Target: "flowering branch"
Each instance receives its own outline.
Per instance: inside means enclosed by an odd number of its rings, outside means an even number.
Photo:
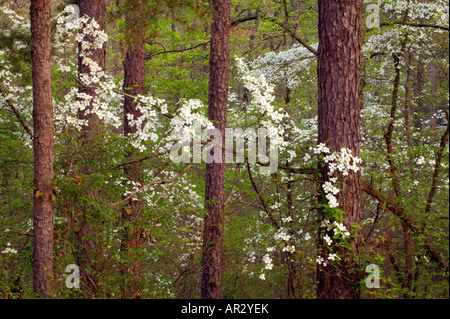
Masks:
[[[380,26],[386,26],[399,25],[403,25],[413,27],[420,27],[440,29],[445,31],[449,31],[449,27],[437,25],[421,23],[414,23],[402,21],[397,21],[395,22],[381,23]]]
[[[15,107],[13,103],[7,99],[4,92],[2,87],[0,87],[0,92],[3,97],[4,97],[6,104],[10,107],[17,118],[23,127],[30,137],[32,139],[33,139],[33,135],[32,131],[28,126],[20,114],[20,113]]]
[[[157,185],[173,183],[175,181],[180,177],[186,173],[193,165],[189,165],[180,172],[180,173],[173,177],[169,179],[159,181],[155,181],[151,182],[136,190],[132,192],[122,200],[118,202],[114,203],[108,203],[107,205],[111,207],[115,207],[125,203],[129,201],[132,197],[144,191],[149,187],[153,185]]]

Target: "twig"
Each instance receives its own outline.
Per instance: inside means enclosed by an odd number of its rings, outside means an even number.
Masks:
[[[158,55],[172,53],[179,53],[191,50],[193,50],[199,47],[208,45],[209,42],[204,42],[206,43],[201,43],[197,45],[188,48],[173,50],[165,50],[165,48],[164,47],[164,51],[157,52],[148,54],[146,57],[146,60],[149,60]]]

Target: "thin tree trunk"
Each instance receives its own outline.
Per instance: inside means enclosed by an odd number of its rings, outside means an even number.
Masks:
[[[415,94],[416,106],[414,120],[416,128],[423,129],[422,124],[422,118],[421,113],[425,114],[424,105],[424,94],[425,72],[425,65],[423,61],[424,56],[421,52],[418,57],[417,71],[416,75],[415,88]],[[419,45],[423,48],[423,43],[419,41]]]
[[[223,216],[225,191],[224,187],[225,179],[225,152],[222,152],[221,163],[206,163],[205,198],[207,210],[204,221],[202,265],[201,299],[216,299],[221,298],[222,271],[222,258]],[[215,126],[222,134],[222,145],[225,145],[225,131],[227,119],[229,65],[229,44],[231,23],[230,18],[231,0],[211,0],[214,14],[214,19],[211,29],[210,79],[209,86],[209,120],[213,121]]]
[[[350,149],[353,156],[360,157],[360,117],[361,99],[360,84],[361,62],[361,34],[360,30],[362,5],[360,0],[319,0],[319,35],[318,68],[319,97],[318,104],[318,119],[319,143],[325,143],[330,147],[332,152],[340,151],[344,147]],[[341,260],[334,265],[329,262],[326,267],[319,265],[317,275],[318,282],[317,289],[317,297],[322,299],[347,298],[358,298],[357,285],[359,281],[357,263],[354,257],[358,252],[358,240],[353,237],[347,245],[354,251],[350,254],[347,250],[334,247]],[[338,196],[339,208],[345,212],[344,224],[350,232],[353,225],[359,225],[361,209],[360,190],[360,172],[349,174],[345,180],[345,184],[340,184],[341,191]],[[327,245],[321,240],[319,247],[322,258],[327,259]],[[326,166],[320,168],[322,183],[328,181],[328,170]],[[339,181],[344,181],[343,176],[339,176]]]
[[[430,96],[429,101],[429,105],[430,113],[429,111],[430,121],[430,129],[432,137],[433,135],[433,140],[435,140],[437,136],[437,117],[436,119],[437,108],[439,81],[439,69],[436,68],[433,72],[431,76],[431,85],[432,93]]]
[[[137,132],[138,128],[130,123],[127,115],[131,114],[136,121],[143,114],[137,109],[137,105],[129,95],[133,96],[145,94],[145,55],[144,28],[141,23],[144,16],[144,8],[142,3],[133,9],[134,11],[126,15],[126,35],[130,29],[133,35],[127,40],[127,44],[124,63],[124,79],[123,90],[128,94],[125,98],[124,103],[124,135],[127,136]],[[122,237],[121,252],[125,254],[126,261],[121,270],[124,281],[122,292],[123,298],[138,298],[139,292],[139,279],[141,275],[141,264],[139,260],[129,261],[139,256],[139,250],[142,245],[142,233],[143,229],[142,222],[142,202],[132,198],[128,200],[127,207],[122,210],[122,222],[124,227]],[[142,173],[139,162],[125,167],[124,172],[128,179],[142,185],[141,173]],[[126,154],[127,159],[132,157],[132,152]]]
[[[412,269],[413,261],[413,257],[411,248],[411,237],[410,230],[406,224],[402,222],[402,225],[404,236],[405,263],[405,285],[406,290],[404,294],[405,299],[411,299],[412,286],[413,282],[413,267]]]
[[[54,175],[53,170],[54,152],[53,129],[52,89],[51,66],[51,9],[49,0],[31,0],[31,30],[32,42],[31,46],[33,97],[33,111],[34,133],[33,145],[34,153],[34,172],[33,223],[34,234],[33,255],[33,265],[34,275],[33,279],[34,289],[40,297],[48,298],[52,297],[52,289],[51,278],[53,271],[53,204],[52,200],[53,192],[53,181]]]
[[[413,146],[411,132],[411,92],[412,70],[411,66],[412,58],[412,54],[410,51],[408,55],[407,74],[407,78],[405,86],[405,121],[406,129],[407,143],[408,147],[412,148]]]

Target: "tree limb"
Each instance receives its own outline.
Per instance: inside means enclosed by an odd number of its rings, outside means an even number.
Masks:
[[[11,109],[31,139],[33,139],[33,135],[32,131],[28,126],[20,114],[20,113],[15,107],[13,103],[7,99],[6,98],[4,91],[2,87],[0,87],[0,92],[1,94],[4,98],[6,102],[6,103]]]
[[[371,185],[367,183],[362,183],[362,190],[369,195],[381,202],[385,204],[386,208],[390,211],[396,216],[417,236],[422,240],[425,249],[427,253],[431,260],[435,262],[446,272],[448,272],[448,266],[443,258],[440,253],[433,248],[430,243],[428,239],[421,229],[414,225],[410,218],[406,214],[403,207],[399,206],[398,204],[384,196],[379,192]]]
[[[381,26],[403,25],[407,26],[416,27],[420,27],[431,28],[440,29],[445,31],[449,31],[449,27],[442,26],[438,25],[429,24],[419,23],[413,23],[402,21],[395,21],[397,22],[382,23]]]
[[[443,153],[445,150],[449,137],[449,123],[448,121],[446,129],[441,139],[440,143],[440,147],[437,153],[433,176],[430,190],[425,210],[425,216],[428,216],[431,210],[431,207],[433,199],[437,189],[437,179],[439,175],[440,165],[441,167],[441,161]]]
[[[206,43],[201,43],[197,45],[190,47],[182,49],[170,50],[166,50],[158,52],[148,54],[146,57],[146,60],[150,60],[151,59],[155,56],[163,54],[174,53],[179,53],[191,50],[193,50],[199,47],[208,45],[210,43],[208,42],[204,42]]]
[[[248,162],[247,163],[247,169],[251,183],[261,202],[273,225],[276,229],[279,229],[279,225],[275,218],[273,216],[264,198],[260,192],[259,192],[257,187],[253,179],[251,172],[250,166]]]
[[[294,31],[289,28],[286,24],[279,22],[275,19],[271,17],[264,15],[251,15],[253,16],[249,16],[234,20],[231,24],[232,26],[236,26],[237,24],[249,21],[260,19],[267,20],[272,22],[279,26],[286,32],[295,40],[316,56],[318,55],[318,51],[314,49],[303,40],[296,35]]]

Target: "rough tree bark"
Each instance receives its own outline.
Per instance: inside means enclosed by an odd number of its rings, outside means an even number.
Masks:
[[[34,239],[33,250],[34,274],[33,279],[34,289],[40,297],[48,298],[52,297],[51,280],[53,269],[53,179],[54,175],[53,170],[54,152],[53,129],[52,89],[51,68],[51,31],[50,0],[32,0],[31,5],[31,50],[33,94],[33,111],[34,133],[33,145],[34,153],[34,177],[33,218]]]
[[[98,256],[98,250],[95,238],[98,234],[89,219],[90,211],[92,208],[86,206],[79,208],[83,214],[78,220],[79,230],[75,231],[75,236],[77,243],[75,249],[76,262],[80,268],[81,282],[82,287],[89,287],[92,293],[97,294],[99,289],[97,274],[99,270],[95,265],[95,261]],[[82,128],[81,137],[84,146],[91,151],[93,150],[97,133],[100,128],[100,120],[96,114],[87,112],[93,109],[92,102],[85,110],[79,111],[79,117],[88,121],[88,124]],[[78,0],[79,11],[80,17],[86,15],[95,20],[99,24],[101,29],[104,29],[106,12],[105,0]],[[91,50],[91,59],[98,64],[99,68],[105,69],[106,53],[106,49],[104,45],[102,49]],[[84,64],[79,56],[78,63],[78,74],[90,74],[90,70],[89,66]],[[91,87],[79,87],[79,92],[92,96],[96,96],[95,88]],[[82,165],[81,171],[78,173],[81,175],[91,172],[93,169],[86,160]],[[83,41],[94,42],[93,36],[87,35]],[[90,194],[95,198],[99,194]],[[81,45],[79,45],[79,53],[81,50]]]
[[[132,125],[127,115],[132,114],[134,119],[138,119],[143,114],[136,108],[137,105],[129,95],[133,96],[145,93],[145,58],[144,25],[142,24],[144,16],[144,8],[142,0],[140,3],[135,3],[134,9],[126,15],[126,34],[132,34],[127,40],[124,64],[124,80],[123,89],[126,94],[124,102],[124,135],[127,136],[136,132],[138,128]],[[126,261],[121,270],[124,280],[122,290],[123,298],[137,298],[139,294],[139,279],[141,272],[141,265],[138,260],[131,262],[129,259],[137,255],[143,239],[142,234],[143,229],[142,222],[142,204],[139,200],[131,199],[128,200],[127,207],[122,210],[122,223],[124,227],[122,237],[121,250],[125,255]],[[124,172],[128,179],[142,184],[140,164],[136,163],[131,165],[125,166]],[[132,158],[132,152],[126,154],[126,158]]]
[[[318,61],[318,81],[319,85],[318,106],[318,119],[319,143],[325,143],[330,147],[332,152],[340,151],[344,147],[351,150],[353,156],[360,157],[360,115],[361,99],[360,84],[361,62],[361,34],[360,30],[362,5],[361,0],[319,0],[319,38]],[[318,281],[317,290],[317,298],[358,298],[357,285],[359,280],[354,272],[357,267],[355,258],[347,250],[335,249],[341,260],[333,265],[329,262],[326,267],[318,266],[317,277]],[[339,208],[345,212],[344,224],[350,232],[352,225],[360,223],[360,173],[350,173],[343,184],[339,185],[341,191],[338,195]],[[326,166],[320,168],[322,183],[328,181],[328,171]],[[319,245],[323,259],[327,258],[327,246],[322,239]],[[354,250],[352,254],[357,254],[358,240],[352,239],[348,245]],[[341,175],[339,179],[342,183],[343,179]]]
[[[225,179],[225,152],[222,152],[222,163],[206,163],[205,199],[207,212],[204,218],[203,245],[202,266],[201,299],[216,299],[221,298],[222,260],[223,216],[225,191],[224,187]],[[211,0],[214,18],[211,28],[211,42],[209,96],[209,120],[213,121],[215,126],[222,134],[222,145],[224,145],[225,132],[227,117],[229,66],[229,44],[231,24],[230,17],[231,0]]]

